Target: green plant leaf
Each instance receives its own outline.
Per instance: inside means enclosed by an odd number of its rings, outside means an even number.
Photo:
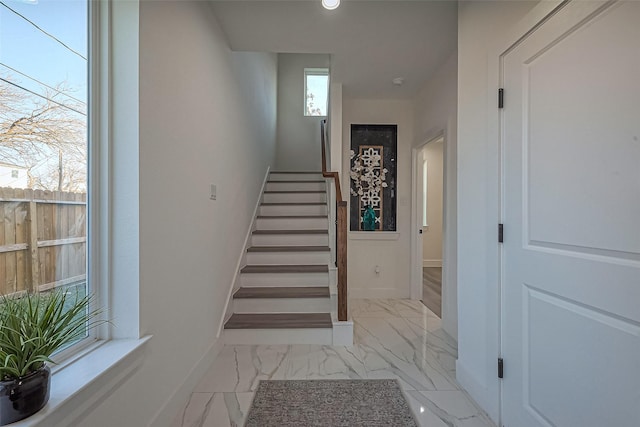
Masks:
[[[67,345],[86,336],[88,331],[106,322],[102,317],[102,310],[93,308],[95,298],[91,295],[71,298],[65,290],[55,290],[50,292],[30,294],[18,297],[3,296],[0,300],[0,378],[4,380],[19,378],[41,368],[44,363],[52,363],[51,355]]]

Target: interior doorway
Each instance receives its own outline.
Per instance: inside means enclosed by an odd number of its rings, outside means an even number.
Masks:
[[[420,270],[421,283],[419,297],[428,308],[439,317],[442,317],[443,273],[442,275],[443,259],[444,179],[444,136],[439,136],[430,140],[414,151],[414,172],[416,211],[415,218],[417,222],[416,227],[418,231],[415,247],[416,251],[417,266]]]

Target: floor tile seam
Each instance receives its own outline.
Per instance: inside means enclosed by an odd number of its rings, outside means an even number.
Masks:
[[[493,421],[489,416],[470,395],[465,389],[461,387],[460,392],[464,395],[466,399],[478,412],[478,413],[483,420],[489,423],[490,426],[495,427],[495,423]]]
[[[457,391],[461,389],[460,385],[444,366],[440,362],[438,359],[430,355],[431,359],[424,358],[423,352],[419,356],[421,360],[427,363],[430,368],[434,369],[436,373],[440,375],[451,384],[452,388],[447,387],[447,388],[427,388],[423,391],[435,391],[440,390]],[[363,360],[365,371],[369,377],[369,373],[382,370],[387,370],[386,368],[380,369],[373,369],[367,366],[367,362]],[[375,351],[375,345],[365,344],[363,345],[373,348]],[[424,370],[414,365],[417,370],[421,372]],[[405,360],[402,362],[411,365],[412,363]]]
[[[434,351],[438,349],[442,350],[440,353],[444,352],[457,359],[457,349],[445,343],[442,345],[439,344],[442,343],[442,339],[436,336],[431,333],[426,333],[428,334],[421,335],[415,338],[414,341],[418,341],[419,340],[423,341],[426,347]],[[450,347],[453,351],[449,351],[446,347]]]

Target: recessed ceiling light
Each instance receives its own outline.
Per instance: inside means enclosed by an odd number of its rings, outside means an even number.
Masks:
[[[404,82],[405,79],[402,77],[397,77],[392,80],[393,84],[397,86],[401,86]]]
[[[322,5],[325,9],[332,10],[337,9],[340,4],[340,0],[322,0]]]

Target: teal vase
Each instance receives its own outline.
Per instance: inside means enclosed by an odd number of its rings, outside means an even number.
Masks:
[[[371,205],[368,205],[365,210],[363,216],[363,226],[365,231],[375,231],[375,227],[376,217],[375,212],[372,207]]]

